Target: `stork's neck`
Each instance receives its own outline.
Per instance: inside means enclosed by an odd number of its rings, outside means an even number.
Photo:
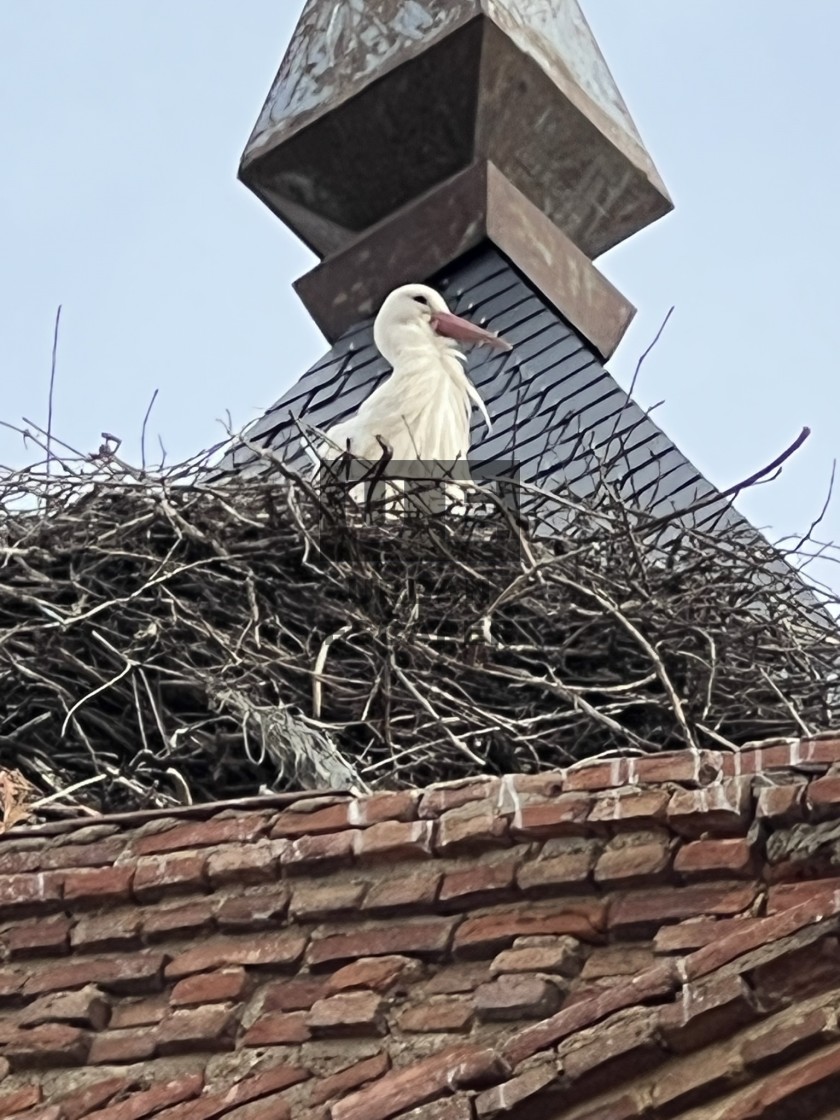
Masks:
[[[395,371],[423,360],[436,365],[446,358],[461,355],[455,342],[436,333],[427,322],[404,322],[387,329],[377,329],[378,323],[374,327],[374,342],[382,355]]]
[[[395,376],[416,375],[425,371],[430,375],[457,372],[462,372],[462,363],[465,357],[454,341],[433,334],[431,337],[401,338],[388,345],[380,346],[380,351],[391,366]]]

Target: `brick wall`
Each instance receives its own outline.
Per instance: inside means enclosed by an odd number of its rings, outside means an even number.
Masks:
[[[733,755],[705,751],[580,764],[564,772],[472,781],[409,793],[262,799],[245,807],[199,806],[170,815],[137,814],[10,831],[0,841],[0,1115],[39,1120],[392,1120],[560,1120],[628,1120],[639,1117],[720,1120],[830,1115],[840,1087],[840,816],[840,737],[757,745]]]

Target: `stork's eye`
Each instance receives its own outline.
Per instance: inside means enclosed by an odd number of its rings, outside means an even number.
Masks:
[[[417,295],[412,297],[414,301],[428,307],[429,302],[426,296],[421,295]]]

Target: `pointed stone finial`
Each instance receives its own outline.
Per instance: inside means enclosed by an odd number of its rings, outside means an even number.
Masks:
[[[243,155],[239,177],[326,262],[348,253],[363,265],[366,255],[351,252],[390,222],[404,243],[425,244],[427,276],[487,236],[515,260],[516,253],[488,231],[493,224],[488,178],[501,183],[508,207],[520,200],[529,220],[521,236],[533,236],[532,222],[556,231],[564,250],[590,260],[672,209],[670,198],[575,0],[307,0],[279,73]],[[305,301],[329,335],[370,310],[377,297],[402,280],[408,264],[398,251],[368,270],[378,278],[364,284],[364,299],[346,291],[338,311],[313,310],[312,302],[324,304],[324,264],[301,283]],[[436,230],[426,204],[435,195]],[[332,289],[341,288],[333,269]]]

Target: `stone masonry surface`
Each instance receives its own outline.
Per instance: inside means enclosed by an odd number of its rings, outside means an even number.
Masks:
[[[438,1120],[779,1120],[840,1116],[840,734],[749,745],[736,754],[702,751],[589,761],[562,771],[459,782],[412,792],[265,798],[240,806],[210,805],[12,829],[0,838],[0,1117],[33,1120]]]

